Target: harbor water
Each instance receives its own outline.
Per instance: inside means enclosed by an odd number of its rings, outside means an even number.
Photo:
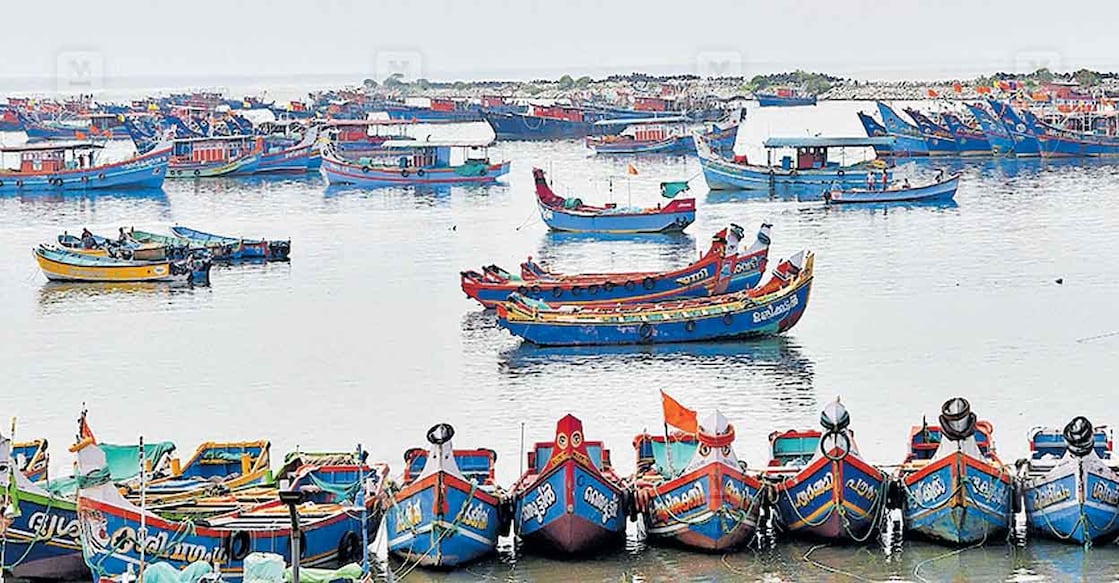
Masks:
[[[1119,374],[1119,265],[1112,256],[1119,243],[1119,161],[932,161],[906,165],[916,180],[941,167],[964,175],[954,204],[833,209],[812,198],[775,197],[765,192],[707,192],[695,157],[595,157],[579,142],[513,143],[495,145],[490,155],[514,161],[504,183],[484,187],[356,189],[325,187],[320,176],[170,181],[159,191],[0,197],[1,416],[18,416],[17,437],[50,439],[53,476],[70,471],[69,445],[84,402],[95,435],[102,441],[172,440],[185,456],[200,441],[270,438],[276,460],[286,451],[351,449],[359,443],[399,471],[405,449],[424,445],[425,430],[439,421],[455,425],[457,446],[494,448],[499,482],[511,485],[522,468],[522,451],[534,441],[552,439],[556,420],[568,411],[583,419],[587,438],[604,440],[621,474],[633,472],[633,435],[662,429],[659,389],[703,414],[717,408],[736,426],[738,456],[756,468],[767,464],[770,432],[815,427],[823,404],[840,396],[849,411],[863,457],[886,466],[903,460],[909,428],[935,416],[945,398],[965,395],[980,418],[992,420],[999,457],[1010,461],[1027,455],[1026,432],[1035,425],[1060,426],[1081,413],[1097,424],[1119,424],[1113,381]],[[543,349],[521,344],[459,290],[459,272],[495,262],[513,271],[528,254],[561,272],[664,269],[697,259],[714,233],[732,221],[752,234],[763,221],[773,225],[772,263],[805,247],[816,251],[816,278],[809,307],[799,325],[782,337],[731,343],[621,348]],[[953,554],[943,547],[907,542],[899,550],[790,543],[723,556],[645,547],[633,524],[626,550],[583,561],[557,561],[515,554],[507,540],[498,558],[447,574],[412,573],[408,579],[533,581],[832,580],[1119,580],[1119,547],[1080,548],[1034,541],[1017,548],[1001,540]],[[292,239],[291,263],[214,267],[211,287],[50,284],[37,269],[31,249],[65,231],[114,235],[120,226],[162,231],[175,223],[221,234]],[[552,234],[538,221],[531,168],[544,168],[558,194],[634,206],[659,203],[658,182],[691,178],[698,220],[682,235],[608,237]],[[861,135],[854,103],[826,103],[814,108],[751,111],[739,149],[761,162],[760,139],[772,135]]]

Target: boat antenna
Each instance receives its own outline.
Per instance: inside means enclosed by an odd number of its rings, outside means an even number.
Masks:
[[[146,456],[144,439],[141,435],[139,439],[140,482],[139,486],[140,492],[140,527],[138,532],[138,536],[140,544],[139,575],[139,581],[143,581],[143,577],[145,566],[145,554],[147,538],[146,519]]]

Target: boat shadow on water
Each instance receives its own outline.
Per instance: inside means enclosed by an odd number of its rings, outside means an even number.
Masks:
[[[499,181],[487,184],[451,185],[415,185],[403,186],[389,185],[377,187],[361,186],[345,184],[329,184],[323,190],[323,195],[325,199],[360,198],[370,198],[413,197],[417,204],[425,204],[429,206],[441,206],[448,205],[454,195],[477,196],[490,194],[493,190],[507,188],[509,184]]]
[[[172,301],[178,298],[190,297],[199,292],[205,293],[210,289],[210,285],[192,284],[187,281],[165,282],[103,282],[99,283],[79,282],[49,281],[40,286],[38,301],[40,309],[46,313],[71,312],[79,308],[85,311],[114,311],[120,309],[119,302],[130,302],[134,298],[142,298],[145,303],[156,297],[162,297]]]

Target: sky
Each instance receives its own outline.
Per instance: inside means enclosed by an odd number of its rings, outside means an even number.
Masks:
[[[1119,36],[1109,31],[1119,19],[1119,1],[1092,0],[1076,2],[1074,11],[1052,1],[914,0],[663,1],[549,0],[222,0],[102,0],[96,2],[65,0],[56,4],[11,1],[4,6],[5,33],[0,36],[0,90],[24,84],[63,82],[76,76],[107,86],[141,77],[197,85],[208,78],[220,82],[275,79],[382,78],[397,70],[410,77],[451,80],[555,78],[563,74],[601,76],[618,72],[756,74],[801,68],[869,80],[966,78],[996,71],[1024,71],[1038,68],[1119,70]]]

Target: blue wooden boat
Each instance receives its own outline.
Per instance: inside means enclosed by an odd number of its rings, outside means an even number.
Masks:
[[[938,178],[938,180],[925,185],[909,186],[907,181],[901,185],[896,183],[884,189],[870,188],[861,188],[841,190],[829,190],[824,193],[823,198],[827,204],[887,203],[898,202],[937,201],[944,201],[953,199],[957,190],[960,179],[960,174],[955,174],[945,179]]]
[[[965,157],[976,156],[988,156],[993,154],[991,145],[982,128],[967,124],[954,112],[943,112],[940,117],[945,126],[952,134],[956,142],[959,156]]]
[[[578,197],[566,198],[555,194],[549,185],[542,169],[534,168],[533,173],[538,207],[543,221],[553,231],[592,233],[655,233],[680,232],[695,221],[695,198],[676,199],[662,207],[646,208],[620,207],[612,203],[602,206],[587,205]],[[662,193],[666,187],[662,184]]]
[[[360,559],[363,530],[369,523],[364,519],[380,501],[368,499],[363,507],[350,500],[340,503],[313,503],[299,506],[300,529],[293,532],[288,509],[273,489],[268,502],[250,500],[231,506],[225,502],[212,505],[200,500],[194,512],[182,505],[171,511],[155,511],[141,507],[124,497],[108,477],[106,457],[100,446],[85,438],[73,447],[78,457],[78,478],[77,512],[82,544],[82,552],[95,580],[120,577],[130,572],[136,574],[143,554],[146,561],[162,561],[180,569],[198,560],[216,564],[224,581],[241,581],[245,556],[252,552],[277,552],[289,563],[291,540],[297,534],[301,542],[301,564],[310,567],[334,567]],[[121,544],[121,541],[134,541],[142,523],[148,534],[143,552],[137,544]]]
[[[175,138],[168,174],[170,178],[200,178],[226,176],[240,176],[251,175],[259,169],[264,140],[263,136],[245,135]]]
[[[1045,157],[1064,157],[1111,156],[1119,154],[1119,138],[1100,134],[1081,132],[1057,127],[1041,120],[1029,109],[1016,110],[1020,117],[1037,138],[1041,155]]]
[[[1013,482],[1010,470],[997,459],[992,443],[992,429],[989,423],[977,419],[964,398],[953,398],[943,404],[938,427],[930,426],[913,427],[910,438],[910,453],[899,471],[905,498],[903,511],[905,532],[924,538],[955,545],[966,545],[1002,538],[1011,525]]]
[[[775,482],[778,529],[794,537],[855,542],[866,542],[877,530],[885,513],[889,480],[882,471],[862,459],[849,426],[850,419],[847,411],[837,399],[822,410],[820,422],[825,431],[789,431],[770,434],[771,460],[764,475]]]
[[[802,138],[769,138],[763,144],[767,151],[767,165],[750,164],[743,156],[728,158],[716,152],[701,140],[697,140],[697,150],[706,182],[711,190],[762,189],[772,191],[788,191],[797,195],[818,196],[828,187],[854,188],[866,182],[868,173],[880,174],[884,171],[890,174],[884,162],[877,160],[849,165],[828,161],[829,153],[832,149],[857,148],[875,148],[881,146],[893,146],[895,141],[893,137],[843,138],[806,137]],[[795,159],[785,154],[777,165],[773,159],[776,152],[783,149],[795,149]]]
[[[1021,488],[1029,531],[1046,538],[1085,545],[1103,541],[1111,542],[1119,531],[1119,476],[1113,467],[1112,438],[1109,428],[1102,426],[1094,427],[1085,417],[1075,417],[1063,430],[1036,428],[1030,432],[1030,457],[1023,462],[1021,470]]]
[[[248,260],[285,261],[290,260],[291,240],[271,240],[238,238],[216,235],[181,226],[175,226],[170,229],[174,235],[188,242],[194,246],[201,247],[212,251],[214,259],[226,261]]]
[[[676,432],[667,436],[644,433],[635,437],[634,446],[637,456],[637,471],[634,477],[635,510],[642,514],[648,539],[653,542],[712,552],[730,551],[748,544],[757,532],[760,511],[765,504],[766,489],[756,473],[744,471],[745,463],[739,461],[733,449],[735,429],[720,412],[716,411],[698,424],[694,434]]]
[[[929,143],[927,135],[916,126],[904,119],[888,105],[879,101],[876,105],[883,125],[891,136],[906,139],[905,150],[910,152],[910,155],[942,155],[955,152],[954,144],[947,148],[944,143],[938,142],[934,150],[934,145]]]
[[[49,462],[48,443],[46,439],[36,439],[31,441],[21,442],[15,442],[10,444],[11,469],[22,474],[32,482],[42,482],[48,478]],[[0,440],[5,439],[0,435]]]
[[[759,107],[784,107],[807,106],[816,106],[818,96],[797,91],[789,88],[779,88],[771,93],[755,93],[755,97],[759,103]]]
[[[390,140],[383,143],[380,151],[370,156],[353,160],[341,157],[330,144],[323,147],[320,171],[328,185],[349,185],[375,187],[399,185],[425,185],[478,184],[491,183],[508,173],[510,165],[509,161],[493,162],[488,157],[488,143],[455,141],[445,142],[406,140]],[[451,159],[460,152],[463,160],[457,164]]]
[[[547,106],[537,105],[530,105],[523,110],[486,110],[485,118],[493,128],[498,140],[535,140],[582,139],[588,136],[616,134],[624,129],[624,125],[596,125],[597,122],[607,119],[634,118],[646,115],[636,111],[630,115],[614,112],[599,112],[579,107],[556,105]]]
[[[1003,123],[989,113],[981,104],[966,104],[966,106],[978,124],[989,144],[993,156],[1010,156],[1015,155],[1015,143]]]
[[[1026,123],[1009,104],[988,98],[987,103],[993,113],[995,118],[1001,122],[1007,133],[1014,143],[1015,155],[1019,157],[1036,157],[1041,156],[1041,147],[1037,137]]]
[[[905,113],[916,123],[917,127],[924,137],[931,155],[939,155],[960,156],[960,145],[956,142],[953,132],[946,127],[935,122],[923,113],[913,108],[904,108]]]
[[[709,296],[742,291],[757,286],[767,265],[771,225],[762,223],[756,241],[748,248],[739,253],[738,248],[743,236],[743,228],[733,224],[715,234],[708,250],[699,260],[685,267],[671,271],[574,274],[568,275],[548,272],[530,259],[521,265],[519,277],[493,265],[484,267],[481,272],[469,271],[461,273],[461,285],[465,294],[488,308],[494,308],[515,293],[533,300],[559,302],[566,304],[625,303],[645,303],[676,298]]]
[[[711,150],[726,158],[733,158],[733,151],[737,137],[739,125],[745,120],[746,112],[745,108],[738,108],[729,112],[721,119],[702,129],[693,140],[693,148],[696,140],[703,140]]]
[[[686,131],[683,124],[687,121],[687,117],[661,117],[598,121],[595,125],[621,125],[625,128],[619,134],[600,136],[588,136],[585,140],[586,145],[597,154],[685,154],[695,151],[694,137]]]
[[[100,163],[99,154],[104,144],[85,141],[51,142],[0,147],[0,154],[17,154],[21,160],[19,170],[0,169],[0,194],[47,191],[72,191],[141,188],[160,188],[167,173],[171,150],[169,142],[158,145],[148,152],[120,162]]]
[[[318,134],[318,128],[313,126],[304,131],[298,142],[292,144],[289,140],[269,138],[264,139],[264,146],[254,173],[302,173],[310,170],[313,155],[321,162],[321,158],[317,156],[319,151],[317,146]]]
[[[625,537],[628,490],[611,465],[609,452],[600,441],[586,440],[581,420],[569,414],[558,420],[554,440],[536,443],[527,455],[527,469],[511,489],[514,502],[513,522],[517,534],[526,547],[546,554],[585,555],[621,545]]]
[[[448,568],[466,564],[495,552],[499,534],[508,534],[510,514],[505,505],[504,494],[494,481],[495,452],[486,449],[458,450],[450,443],[455,431],[449,424],[438,424],[427,432],[428,449],[413,448],[405,453],[405,471],[398,490],[392,494],[391,506],[385,517],[389,552],[410,564]]]
[[[550,346],[648,344],[722,340],[783,333],[796,324],[806,309],[812,281],[813,254],[803,251],[779,264],[767,283],[748,291],[706,298],[640,304],[575,306],[549,304],[515,295],[507,302],[497,305],[498,324],[517,336],[535,345]]]

